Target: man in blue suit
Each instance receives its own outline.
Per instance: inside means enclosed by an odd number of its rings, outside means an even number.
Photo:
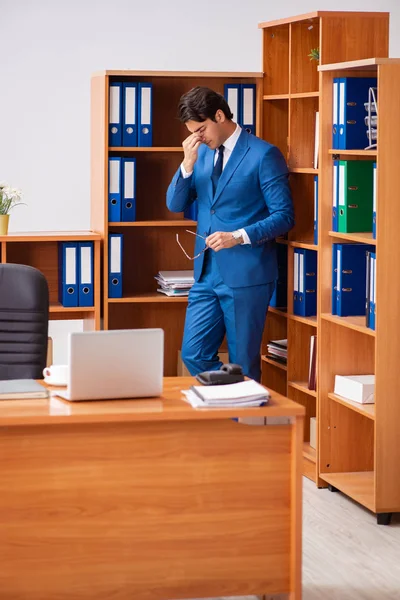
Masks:
[[[246,375],[259,381],[261,376],[260,363],[260,350],[266,315],[277,277],[275,238],[288,232],[294,226],[294,214],[286,163],[280,151],[274,146],[248,133],[231,120],[233,116],[223,96],[206,87],[195,87],[182,97],[179,106],[179,118],[191,133],[183,142],[184,158],[167,191],[167,207],[174,212],[183,211],[196,200],[198,204],[198,222],[194,256],[194,270],[195,282],[189,295],[181,357],[192,375],[208,370],[216,370],[222,366],[217,352],[226,332],[230,361],[241,365]]]

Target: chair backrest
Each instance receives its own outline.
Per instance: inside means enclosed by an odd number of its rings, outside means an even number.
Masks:
[[[47,281],[42,273],[33,267],[16,264],[0,264],[0,380],[33,378],[38,379],[43,377],[42,372],[46,364],[48,337],[49,294]]]

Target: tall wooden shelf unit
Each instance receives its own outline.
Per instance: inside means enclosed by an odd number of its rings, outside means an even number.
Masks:
[[[399,433],[400,411],[399,395],[400,385],[400,372],[398,361],[400,354],[400,338],[398,331],[400,320],[400,273],[396,260],[396,248],[399,222],[397,141],[400,134],[400,117],[398,109],[398,95],[400,91],[400,59],[377,58],[320,66],[321,86],[321,154],[320,221],[321,241],[319,251],[320,295],[319,330],[320,337],[319,394],[319,477],[377,514],[378,523],[388,523],[392,512],[400,512],[400,479],[397,474],[400,457]],[[376,245],[376,331],[366,328],[364,317],[339,317],[331,315],[331,288],[332,244],[341,241],[353,241]],[[332,113],[332,83],[333,77],[350,77],[365,76],[378,77],[378,142],[376,151],[343,151],[331,149]],[[331,231],[332,193],[332,157],[334,153],[347,160],[371,160],[377,162],[377,238],[373,241],[371,233],[343,234]],[[362,405],[346,401],[333,393],[335,374],[362,374],[375,373],[375,405]]]
[[[165,331],[165,351],[164,374],[171,377],[177,374],[177,356],[181,346],[187,298],[183,297],[171,298],[156,292],[157,284],[154,277],[159,270],[172,270],[193,269],[193,264],[183,254],[175,240],[176,232],[188,252],[193,251],[195,238],[184,229],[195,231],[196,223],[184,218],[183,213],[176,214],[169,212],[166,206],[166,190],[183,157],[182,142],[189,134],[186,128],[177,118],[177,108],[180,97],[194,86],[203,85],[224,94],[224,83],[256,83],[256,112],[257,134],[261,133],[261,73],[215,72],[156,72],[123,70],[101,72],[92,76],[91,104],[92,123],[91,178],[91,227],[104,237],[103,259],[103,285],[104,329],[160,327]],[[109,86],[112,81],[151,82],[153,86],[153,147],[117,148],[108,146],[108,124]],[[108,223],[108,160],[109,156],[136,157],[136,221],[132,223]],[[118,299],[108,299],[108,233],[124,233],[123,270],[123,297]]]
[[[100,287],[101,283],[100,272],[101,235],[92,231],[41,231],[37,232],[10,233],[0,237],[0,263],[12,263],[28,265],[36,268],[42,272],[47,280],[49,288],[49,320],[72,320],[76,319],[84,320],[84,330],[99,330],[101,325],[101,308],[100,304],[101,296]],[[94,305],[90,307],[64,307],[59,303],[58,298],[59,267],[58,262],[58,242],[87,242],[91,240],[94,244]]]
[[[266,340],[288,338],[288,359],[286,368],[263,357],[262,364],[262,382],[306,407],[306,414],[303,453],[303,474],[322,485],[326,485],[325,481],[318,478],[318,443],[316,451],[310,447],[309,418],[318,415],[321,396],[319,381],[324,378],[324,369],[329,368],[322,359],[320,350],[317,357],[317,392],[308,390],[308,377],[310,337],[317,334],[318,350],[325,343],[321,333],[321,311],[328,312],[325,286],[331,274],[329,262],[321,252],[325,238],[320,215],[318,226],[319,243],[315,246],[313,233],[314,211],[314,175],[323,176],[321,168],[324,146],[326,155],[331,161],[326,144],[332,135],[326,124],[327,115],[326,102],[331,106],[332,94],[326,91],[322,100],[322,73],[318,73],[318,63],[309,59],[310,49],[319,48],[320,54],[319,65],[366,58],[371,56],[388,57],[389,13],[338,12],[319,11],[277,21],[260,23],[263,37],[262,137],[280,148],[288,163],[295,210],[296,223],[287,240],[277,240],[288,245],[288,310],[270,309],[264,334],[264,353]],[[304,317],[293,315],[293,251],[297,247],[318,251],[318,300],[317,317]],[[326,120],[319,125],[319,153],[318,164],[314,165],[316,111]],[[374,337],[364,336],[372,341]]]

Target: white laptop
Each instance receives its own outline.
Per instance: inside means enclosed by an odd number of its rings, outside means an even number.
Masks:
[[[163,384],[164,334],[163,329],[138,329],[136,330],[120,330],[71,333],[69,339],[69,369],[67,391],[56,391],[55,394],[70,401],[152,397],[161,396]]]

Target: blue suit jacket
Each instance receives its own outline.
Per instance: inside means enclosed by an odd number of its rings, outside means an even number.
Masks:
[[[278,277],[275,243],[275,238],[286,233],[294,224],[294,212],[288,178],[288,171],[285,160],[278,148],[243,130],[219,179],[214,197],[211,176],[213,169],[215,151],[210,149],[205,145],[200,146],[193,174],[187,178],[183,178],[180,167],[174,176],[167,192],[167,207],[174,212],[181,212],[197,198],[198,204],[198,224],[197,231],[202,237],[218,231],[233,231],[244,227],[252,245],[240,245],[217,252],[216,257],[221,276],[225,284],[233,288],[264,284],[274,280]],[[204,258],[204,252],[194,263],[194,275],[197,282],[201,274]],[[196,254],[204,248],[204,240],[196,238],[195,250]]]

